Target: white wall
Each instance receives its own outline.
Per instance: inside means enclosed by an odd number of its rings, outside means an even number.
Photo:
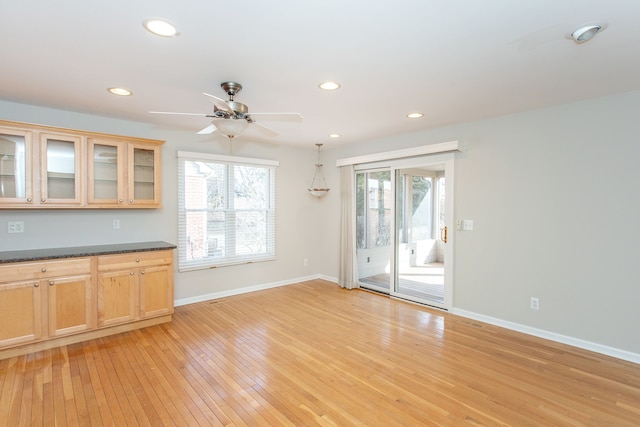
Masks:
[[[467,149],[455,158],[455,218],[474,219],[474,231],[455,232],[454,308],[634,353],[640,355],[640,336],[637,329],[640,324],[640,275],[636,258],[640,227],[640,178],[637,171],[640,160],[640,92],[625,94],[396,137],[325,151],[324,165],[335,165],[336,159],[453,140],[460,140]],[[335,197],[327,206],[330,212],[323,252],[336,252],[338,243],[339,205]],[[337,277],[338,264],[329,258],[323,273]],[[336,168],[327,168],[329,185],[336,185],[339,176]],[[531,295],[540,298],[540,311],[534,311],[528,307]]]
[[[0,101],[0,119],[34,123],[83,130],[165,140],[162,153],[163,174],[162,209],[110,210],[0,210],[0,251],[162,240],[177,244],[177,167],[176,154],[177,150],[223,154],[229,154],[228,143],[192,132],[163,129],[145,124]],[[234,141],[233,155],[276,160],[281,163],[277,171],[277,261],[181,273],[176,271],[175,300],[185,300],[245,287],[290,281],[317,274],[320,270],[315,246],[323,231],[317,226],[322,216],[322,201],[309,196],[307,190],[314,173],[317,153],[315,146],[299,148],[274,144],[252,143],[247,136]],[[25,221],[25,232],[21,234],[7,234],[7,221]],[[112,230],[112,219],[120,219],[120,230]],[[309,266],[303,266],[303,258],[309,259]]]

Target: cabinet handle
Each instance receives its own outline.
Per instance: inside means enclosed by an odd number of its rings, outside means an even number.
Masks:
[[[139,274],[144,275],[145,273],[145,271],[141,271],[141,273]]]
[[[54,286],[55,282],[54,284],[54,281],[50,281],[49,284],[50,286]]]
[[[25,200],[29,203],[33,202],[32,201],[32,197],[31,199],[30,197]]]
[[[119,203],[123,203],[123,199],[119,199],[118,201]]]
[[[41,267],[41,272],[43,272],[43,273],[47,271],[45,267],[43,267],[42,269]]]
[[[133,204],[133,199],[129,199],[129,203],[132,204]]]
[[[132,270],[132,272],[130,272],[130,275],[133,276],[135,274]]]
[[[39,287],[39,283],[35,283],[34,286],[34,287],[38,288],[36,287]]]
[[[138,258],[136,258],[135,262],[138,263],[140,262],[140,259]]]
[[[42,203],[46,202],[46,198],[41,198],[41,202],[44,202]]]

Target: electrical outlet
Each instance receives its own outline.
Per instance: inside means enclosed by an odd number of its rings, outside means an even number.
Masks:
[[[539,310],[539,298],[535,297],[531,297],[530,302],[530,308],[533,310]]]
[[[120,228],[120,223],[119,219],[114,219],[113,222],[113,229],[115,230]]]
[[[308,266],[308,259],[305,258],[303,261],[303,266]]]
[[[23,233],[24,231],[24,222],[20,221],[15,221],[11,222],[12,221],[8,222],[8,228],[7,232],[10,233]]]

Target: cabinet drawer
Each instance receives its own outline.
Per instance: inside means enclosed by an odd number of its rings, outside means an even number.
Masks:
[[[16,263],[14,263],[0,265],[0,282],[18,281],[49,278],[51,277],[70,276],[80,274],[91,274],[91,258],[74,258],[72,259]]]
[[[164,250],[162,251],[138,252],[132,253],[113,255],[100,256],[98,259],[98,271],[108,271],[128,269],[152,266],[172,264],[173,260],[173,250]]]

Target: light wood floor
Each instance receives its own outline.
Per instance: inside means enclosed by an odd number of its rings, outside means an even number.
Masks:
[[[0,424],[11,426],[68,426],[245,425],[336,426],[508,425],[519,426],[637,426],[640,422],[640,365],[617,360],[360,290],[346,291],[330,283],[318,280],[177,308],[172,323],[0,361]]]

